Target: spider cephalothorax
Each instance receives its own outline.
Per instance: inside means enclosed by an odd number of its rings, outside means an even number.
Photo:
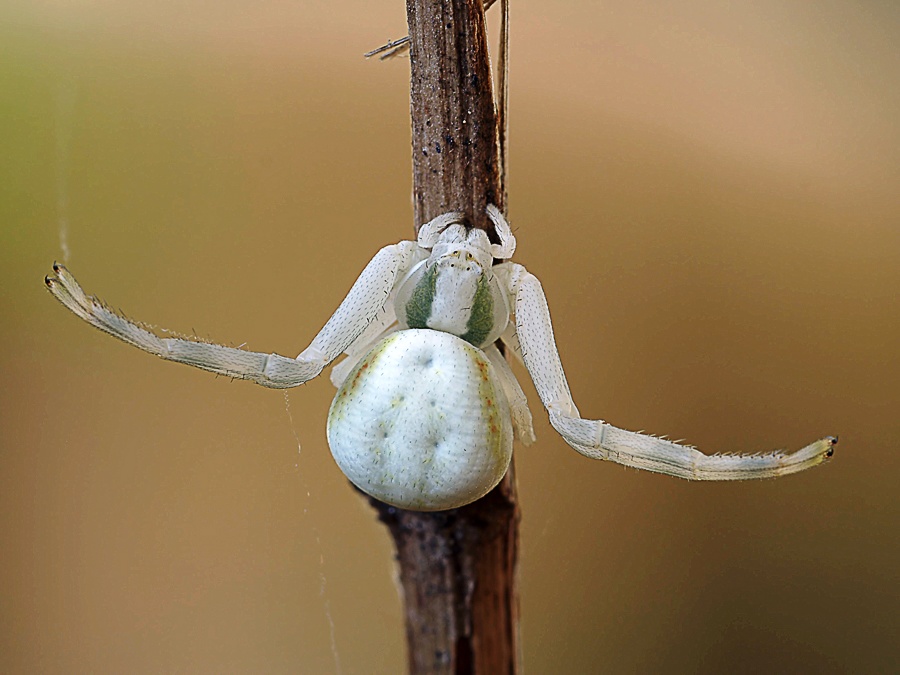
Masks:
[[[491,244],[484,231],[464,227],[461,213],[443,214],[421,227],[416,241],[403,241],[379,250],[338,308],[312,342],[295,360],[186,339],[160,337],[110,310],[83,291],[67,269],[57,264],[46,282],[53,295],[80,318],[122,340],[163,358],[274,388],[294,387],[311,379],[344,352],[348,357],[332,369],[331,380],[339,388],[329,414],[327,438],[338,465],[358,487],[381,500],[405,508],[434,511],[461,506],[483,495],[501,479],[509,464],[513,435],[526,444],[533,440],[532,420],[525,395],[495,343],[499,340],[525,364],[552,424],[568,444],[585,456],[688,479],[733,480],[780,476],[815,466],[831,457],[836,438],[826,437],[792,453],[775,452],[757,455],[705,455],[694,448],[649,435],[622,430],[599,420],[582,419],[573,401],[555,343],[548,307],[540,282],[523,267],[510,261],[516,241],[499,209],[487,207],[500,244]]]
[[[452,221],[442,230],[443,222],[423,227],[419,237],[419,246],[426,250],[432,237],[438,235],[428,258],[416,264],[398,284],[394,305],[400,327],[438,330],[456,335],[477,347],[488,345],[499,339],[509,322],[510,312],[507,300],[493,271],[493,258],[509,258],[515,247],[515,241],[507,227],[501,236],[504,243],[500,245],[491,245],[485,232],[479,229],[467,229],[459,223]],[[446,218],[461,218],[461,214],[447,214]],[[500,215],[491,210],[492,216]]]

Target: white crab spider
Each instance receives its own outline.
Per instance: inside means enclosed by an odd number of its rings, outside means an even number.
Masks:
[[[160,357],[273,388],[293,388],[313,378],[344,352],[348,358],[332,370],[332,381],[339,389],[328,416],[328,441],[336,461],[350,480],[365,492],[387,503],[414,510],[441,510],[462,506],[484,495],[500,481],[510,462],[513,434],[526,445],[533,441],[532,419],[524,393],[495,344],[498,338],[524,362],[553,426],[569,445],[585,456],[693,480],[737,480],[778,476],[797,472],[821,463],[833,455],[834,437],[823,438],[794,453],[775,452],[762,455],[708,455],[668,440],[620,429],[601,421],[582,419],[572,399],[554,339],[548,307],[540,282],[522,266],[509,261],[517,243],[504,217],[495,206],[486,208],[501,243],[491,244],[484,230],[465,228],[462,213],[445,213],[421,227],[416,241],[403,241],[380,250],[366,267],[341,304],[309,346],[294,359],[185,339],[159,337],[88,296],[65,268],[57,263],[45,282],[54,296],[79,317],[113,336]]]

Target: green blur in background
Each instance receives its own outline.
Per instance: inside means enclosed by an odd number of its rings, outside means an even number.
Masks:
[[[309,342],[378,247],[412,236],[407,61],[366,62],[362,53],[406,32],[403,2],[69,2],[33,0],[0,7],[0,671],[12,673],[398,673],[405,668],[404,632],[388,536],[330,459],[324,425],[333,390],[326,376],[285,395],[160,361],[93,331],[54,302],[42,285],[54,259],[65,260],[86,289],[141,321],[249,349],[295,355]],[[707,452],[796,448],[826,434],[841,434],[834,461],[802,475],[745,484],[694,484],[583,459],[552,432],[523,369],[517,369],[535,413],[538,444],[516,450],[522,511],[521,601],[523,661],[529,673],[887,672],[896,667],[898,616],[900,253],[900,8],[888,2],[606,3],[512,1],[510,217],[520,245],[516,257],[544,282],[574,397],[584,416],[689,441]]]

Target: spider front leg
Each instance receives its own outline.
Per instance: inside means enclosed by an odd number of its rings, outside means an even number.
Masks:
[[[297,386],[317,376],[325,366],[350,347],[381,310],[399,277],[406,272],[421,250],[414,242],[405,241],[382,249],[368,264],[336,311],[307,348],[295,359],[273,354],[258,353],[195,340],[161,337],[110,309],[95,297],[87,295],[69,271],[61,265],[54,264],[53,273],[44,280],[53,295],[72,312],[95,327],[125,342],[166,360],[182,363],[234,378],[249,380],[270,388],[288,388]]]
[[[556,346],[546,299],[540,282],[521,265],[507,263],[503,272],[516,320],[516,329],[523,359],[543,403],[548,411],[551,423],[569,445],[587,457],[613,461],[624,465],[692,480],[739,480],[779,476],[797,472],[818,465],[831,457],[838,438],[828,436],[793,453],[775,452],[760,455],[726,454],[707,455],[693,448],[660,438],[620,429],[599,420],[582,419],[572,399]]]

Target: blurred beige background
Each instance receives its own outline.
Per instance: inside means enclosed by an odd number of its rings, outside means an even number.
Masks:
[[[398,673],[406,664],[389,537],[332,463],[325,441],[325,417],[333,391],[325,377],[290,393],[290,418],[282,394],[156,360],[90,329],[56,304],[42,286],[52,260],[65,258],[88,290],[145,322],[259,350],[294,355],[308,343],[378,246],[411,236],[407,61],[365,62],[362,53],[406,32],[402,2],[172,2],[34,0],[2,3],[0,27],[0,671],[16,673]],[[521,608],[524,661],[529,673],[886,672],[896,666],[898,615],[900,225],[900,11],[894,2],[573,2],[514,0],[512,22],[510,215],[520,243],[517,258],[541,278],[547,291],[572,389],[584,415],[693,442],[708,452],[798,447],[828,433],[842,436],[834,462],[803,475],[749,484],[692,484],[581,458],[552,432],[530,386],[540,443],[517,452],[522,508]]]

